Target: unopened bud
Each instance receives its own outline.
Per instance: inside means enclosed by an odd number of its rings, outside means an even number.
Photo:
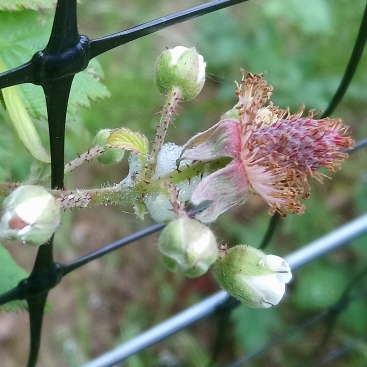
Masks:
[[[159,241],[159,249],[166,265],[169,269],[175,271],[179,268],[187,277],[197,277],[206,273],[209,268],[216,260],[218,256],[218,248],[216,240],[211,230],[196,220],[184,216],[169,223],[162,231]]]
[[[4,238],[22,241],[34,245],[40,245],[46,242],[52,235],[60,223],[60,205],[54,197],[44,188],[40,186],[28,185],[19,187],[6,198],[3,204],[3,214],[0,225],[0,236]]]
[[[115,148],[106,147],[105,149],[106,149],[104,153],[103,153],[97,158],[100,163],[105,164],[112,164],[121,161],[124,156],[125,151],[121,149]],[[112,131],[111,129],[103,129],[98,132],[93,141],[93,145],[96,146],[105,146],[106,143]]]
[[[181,95],[181,99],[185,101],[195,98],[200,93],[205,81],[205,72],[206,64],[203,59],[202,55],[198,54],[195,48],[188,48],[181,46],[176,47],[165,51],[159,56],[156,64],[155,77],[156,84],[162,94],[168,94],[174,87],[179,88]]]
[[[215,275],[220,287],[249,307],[258,308],[268,308],[279,303],[285,292],[285,284],[291,280],[292,276],[290,268],[287,262],[280,257],[273,255],[266,255],[261,251],[252,247],[243,245],[238,245],[228,250],[225,248],[221,248],[220,255],[214,267]]]

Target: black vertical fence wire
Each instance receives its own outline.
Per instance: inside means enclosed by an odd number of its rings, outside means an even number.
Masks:
[[[133,28],[94,40],[79,34],[77,23],[77,7],[76,0],[58,0],[53,25],[48,44],[44,50],[36,52],[29,62],[0,75],[0,88],[26,83],[31,83],[42,86],[45,95],[48,117],[51,158],[51,187],[55,189],[63,188],[65,120],[70,90],[75,75],[85,69],[92,58],[121,45],[170,26],[214,11],[245,2],[247,0],[215,0],[141,25]],[[30,351],[27,367],[34,367],[37,362],[41,336],[44,306],[50,289],[54,288],[61,280],[63,276],[85,264],[135,240],[162,229],[164,225],[157,225],[103,248],[69,264],[63,265],[53,262],[53,237],[39,248],[33,269],[29,277],[21,281],[15,288],[0,296],[0,305],[15,300],[26,300],[29,308],[30,326]],[[357,67],[362,54],[367,35],[367,16],[365,11],[352,56],[339,88],[325,113],[330,114],[336,107],[345,93]],[[212,312],[229,298],[225,292],[220,292],[197,305],[196,317],[192,316],[192,308],[187,310],[185,315],[191,320],[186,326]],[[348,233],[350,239],[359,235],[366,229],[357,228],[361,221],[366,220],[364,216],[337,230],[344,234]],[[310,261],[312,256],[307,252],[309,247],[305,247],[306,254],[301,255],[303,259],[294,259],[297,253],[291,255],[290,262],[300,263]],[[276,219],[273,219],[262,245],[264,248],[271,238],[276,226]],[[165,333],[169,335],[178,330],[167,320]],[[352,233],[348,232],[348,225],[353,227]],[[339,245],[341,240],[335,240]],[[363,147],[366,142],[361,142]],[[152,340],[147,344],[151,345]]]

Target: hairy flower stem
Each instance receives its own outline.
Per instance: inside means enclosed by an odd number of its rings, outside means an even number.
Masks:
[[[158,178],[153,179],[148,183],[141,179],[134,187],[117,184],[113,186],[95,189],[65,190],[51,190],[49,191],[54,197],[58,199],[63,209],[67,209],[77,207],[81,208],[93,205],[116,205],[124,203],[128,203],[133,204],[137,200],[141,200],[142,195],[144,194],[162,191],[167,191],[167,185],[176,185],[183,181],[187,181],[201,175],[212,173],[226,166],[231,159],[227,157],[223,157],[209,162],[198,162],[185,166],[173,171],[166,175]],[[23,185],[18,183],[0,183],[0,196],[6,197],[12,193],[17,188]]]
[[[66,174],[70,172],[85,162],[90,162],[93,158],[97,158],[98,157],[104,153],[106,149],[104,146],[95,146],[91,148],[86,152],[80,155],[78,153],[78,157],[66,164],[64,170],[64,174]]]
[[[181,99],[181,93],[180,88],[173,87],[170,92],[167,96],[166,101],[162,109],[162,115],[159,124],[156,126],[157,130],[153,144],[153,145],[144,179],[144,180],[149,182],[153,177],[157,162],[157,158],[165,139],[166,133],[168,129],[169,124],[173,122],[173,116],[176,112],[176,109]]]
[[[62,208],[65,209],[76,207],[83,208],[92,205],[115,205],[123,203],[130,202],[131,196],[126,191],[125,195],[121,190],[121,186],[119,184],[111,187],[107,187],[98,189],[68,190],[50,190],[50,193],[59,200]]]
[[[80,208],[92,205],[116,205],[126,203],[133,203],[141,199],[143,193],[149,193],[163,191],[167,191],[167,185],[176,184],[193,178],[206,172],[210,173],[224,167],[228,164],[228,159],[223,158],[211,162],[205,163],[200,162],[183,168],[156,179],[154,179],[148,184],[142,180],[138,184],[133,187],[126,186],[122,184],[118,184],[111,187],[107,187],[98,189],[68,190],[51,190],[50,192],[54,197],[58,198],[63,209],[78,207]],[[0,193],[2,193],[1,187],[0,183]]]
[[[68,173],[80,166],[87,161],[89,163],[93,158],[97,158],[103,154],[106,150],[106,146],[93,146],[92,148],[88,149],[88,151],[82,154],[78,155],[78,157],[66,164],[64,168],[64,174]],[[46,175],[42,177],[42,178],[25,182],[25,184],[37,185],[41,185],[46,186],[50,181],[51,175]],[[0,195],[1,197],[1,192]]]

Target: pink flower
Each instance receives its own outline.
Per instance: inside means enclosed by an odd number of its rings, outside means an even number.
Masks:
[[[295,114],[291,115],[288,108],[283,110],[271,104],[264,106],[270,97],[272,89],[263,78],[264,74],[247,74],[246,79],[242,69],[243,80],[238,84],[236,93],[240,101],[230,113],[233,117],[225,118],[206,131],[198,134],[188,141],[183,150],[181,158],[197,161],[208,162],[225,157],[232,158],[229,164],[205,177],[196,188],[191,198],[192,204],[197,205],[204,201],[211,201],[209,207],[195,217],[203,222],[212,222],[222,213],[238,203],[243,203],[253,191],[264,198],[271,207],[270,214],[277,212],[284,216],[288,213],[302,214],[306,208],[299,202],[299,198],[307,199],[310,194],[310,187],[307,180],[309,175],[321,181],[324,175],[316,169],[323,166],[331,172],[338,170],[342,161],[348,156],[340,150],[351,147],[355,142],[346,135],[347,127],[343,125],[340,119],[323,118],[317,121],[314,117],[314,110],[310,111],[307,117],[302,117],[304,106]]]

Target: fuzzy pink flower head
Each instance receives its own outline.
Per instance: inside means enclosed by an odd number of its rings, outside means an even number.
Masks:
[[[271,104],[264,108],[271,95],[272,89],[263,78],[264,74],[245,74],[241,69],[243,77],[236,90],[239,101],[235,107],[238,118],[227,118],[220,121],[210,129],[193,137],[184,147],[181,159],[186,159],[209,162],[215,159],[226,157],[232,158],[231,162],[224,167],[210,174],[202,180],[193,193],[191,200],[196,206],[204,201],[211,201],[210,206],[196,217],[204,222],[214,221],[219,215],[234,205],[245,201],[253,191],[259,194],[271,205],[270,214],[277,212],[284,216],[288,213],[303,214],[305,207],[299,202],[299,198],[308,199],[310,192],[308,176],[312,176],[321,181],[324,175],[316,169],[323,167],[333,173],[340,168],[340,164],[348,155],[342,152],[341,149],[353,147],[354,141],[346,135],[347,127],[343,125],[340,119],[323,118],[318,120],[314,118],[314,110],[310,111],[307,117],[302,117],[305,108],[302,106],[296,114],[291,115],[288,108],[283,110]]]

